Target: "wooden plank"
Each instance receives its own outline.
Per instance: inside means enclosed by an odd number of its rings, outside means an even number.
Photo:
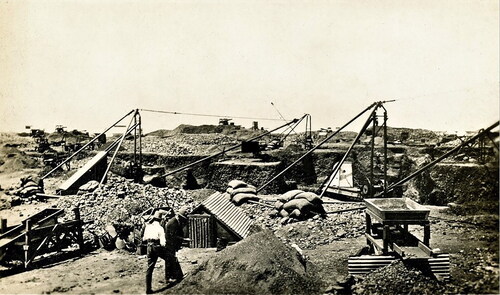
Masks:
[[[24,229],[24,226],[21,224],[18,225],[12,228],[6,232],[1,235],[0,234],[0,239],[11,237],[12,235],[16,235]]]
[[[35,195],[39,198],[52,199],[57,199],[61,197],[57,195],[53,195],[38,193]]]
[[[53,222],[52,224],[56,223],[57,221],[57,217],[64,214],[64,210],[62,209],[58,209],[58,210],[50,214],[44,218],[40,219],[37,223],[38,226],[42,226],[47,224],[48,223]]]
[[[191,240],[190,247],[197,248],[207,248],[211,246],[213,239],[212,219],[211,215],[203,214],[191,214],[189,217],[189,236]]]
[[[405,255],[404,251],[395,243],[393,243],[393,249],[396,253],[402,257],[406,256]]]
[[[372,236],[369,234],[365,233],[365,236],[372,244],[373,245],[378,248],[378,250],[382,251],[383,249],[383,241],[380,239],[376,239]]]
[[[36,250],[31,254],[31,256],[27,262],[27,265],[29,265],[37,255],[47,242],[54,234],[58,228],[58,224],[56,224],[51,231],[43,240],[38,246]],[[30,247],[32,246],[31,244]]]
[[[340,210],[328,212],[325,213],[327,214],[333,214],[345,212],[360,210],[362,210],[366,208],[367,207],[363,206],[361,207],[353,208]]]
[[[430,257],[432,256],[432,249],[420,241],[418,242],[418,246],[423,252],[424,250],[424,253]]]

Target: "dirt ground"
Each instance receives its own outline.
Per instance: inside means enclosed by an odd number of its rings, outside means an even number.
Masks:
[[[40,268],[1,278],[0,294],[52,294],[56,293],[87,294],[140,294],[145,292],[145,274],[147,259],[145,255],[140,256],[133,253],[120,250],[108,251],[101,249],[79,258],[75,258],[50,265]],[[178,258],[184,271],[188,272],[201,260],[215,252],[215,249],[184,249],[178,252]],[[165,287],[164,272],[164,262],[160,259],[156,266],[153,279],[153,289],[157,291]]]

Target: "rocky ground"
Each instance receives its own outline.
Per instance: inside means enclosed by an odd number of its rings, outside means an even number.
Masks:
[[[367,243],[363,236],[365,216],[363,210],[336,212],[360,207],[359,203],[338,202],[325,198],[325,210],[330,213],[324,218],[318,216],[302,221],[292,221],[274,217],[270,207],[256,204],[245,204],[240,207],[267,233],[243,241],[220,252],[210,249],[183,249],[177,254],[183,270],[188,274],[184,282],[172,288],[166,288],[162,277],[163,261],[155,269],[154,288],[158,293],[182,294],[189,293],[220,293],[329,294],[351,293],[358,294],[495,294],[499,292],[499,261],[498,210],[487,197],[489,208],[473,211],[464,209],[460,206],[429,206],[431,226],[431,246],[451,255],[451,281],[444,283],[436,282],[418,271],[399,262],[363,277],[349,278],[347,270],[348,257],[357,253]],[[82,257],[46,264],[41,268],[17,273],[7,272],[5,268],[0,269],[0,294],[94,293],[109,294],[115,293],[135,294],[144,292],[145,257],[127,251],[99,249],[86,253]],[[207,189],[186,191],[176,187],[164,188],[138,184],[119,176],[111,175],[108,184],[93,193],[83,193],[45,202],[34,202],[0,210],[0,217],[8,219],[9,225],[16,224],[28,216],[45,208],[54,206],[68,210],[65,218],[71,219],[71,209],[79,206],[85,225],[85,239],[91,242],[94,234],[103,234],[106,225],[116,223],[135,225],[140,223],[141,212],[152,207],[170,206],[175,209],[186,205],[192,208],[215,191]],[[10,159],[24,157],[23,150],[33,143],[28,140],[16,147],[21,153],[9,151],[2,159],[7,159],[15,169],[10,166],[0,174],[0,184],[4,189],[21,177],[39,172],[40,168],[28,170],[30,163]],[[202,154],[211,143],[210,138],[197,134],[190,134],[173,140],[179,146],[178,150],[165,143],[156,144],[156,139],[150,141],[152,150],[162,150],[182,154],[191,152]],[[485,173],[474,164],[472,168],[468,166],[453,175],[441,166],[438,179],[450,179],[454,183],[452,192],[464,200],[474,199],[474,195],[463,181],[471,181],[469,171]],[[64,178],[60,173],[56,178],[47,178],[46,187],[50,192]],[[261,195],[265,204],[272,205],[278,195]],[[231,144],[224,134],[211,135],[225,144]],[[411,232],[419,238],[423,235],[421,228],[411,227]],[[292,244],[296,245],[304,252],[300,258],[295,253]],[[197,142],[198,147],[182,148],[188,141]],[[478,196],[491,195],[495,191],[482,189]],[[444,180],[432,184],[438,189],[445,188]],[[480,183],[474,186],[489,188],[489,182]],[[79,167],[76,161],[72,169]]]
[[[159,138],[159,137],[150,135],[142,138],[142,147],[144,153],[152,152],[160,154],[177,155],[209,155],[219,151],[219,147],[224,146],[233,146],[239,144],[239,141],[229,136],[221,134],[178,134],[180,135]],[[128,151],[133,151],[133,141],[125,141],[123,147]]]
[[[353,281],[352,291],[356,294],[440,294],[444,293],[459,294],[494,294],[498,292],[499,273],[498,254],[498,216],[462,217],[454,215],[432,208],[431,214],[432,226],[431,246],[451,254],[451,281],[447,283],[439,283],[424,276],[418,271],[395,264],[365,277],[358,278]],[[69,260],[47,265],[42,268],[3,277],[0,280],[0,293],[101,293],[106,294],[117,293],[130,294],[141,293],[143,289],[146,260],[143,256],[120,250],[107,251],[101,249],[85,254],[82,258]],[[354,255],[366,243],[359,230],[353,232],[349,220],[356,218],[363,219],[363,211],[343,216],[329,216],[327,221],[315,220],[302,221],[280,226],[276,225],[275,233],[282,241],[285,248],[295,242],[303,251],[314,275],[320,282],[317,293],[336,293],[335,285],[346,280],[347,274],[347,260],[350,255]],[[186,285],[193,280],[202,285],[200,277],[203,273],[203,265],[210,268],[208,260],[223,264],[227,273],[246,275],[252,268],[225,264],[223,256],[216,254],[215,249],[195,249],[185,248],[178,255],[183,270],[187,273],[197,273],[197,279],[186,279]],[[176,294],[194,291],[191,283],[185,290],[182,284],[173,289],[162,289],[166,286],[162,279],[163,266],[160,262],[155,272],[155,290]],[[248,255],[253,252],[242,244],[239,249]],[[199,288],[215,288],[213,283]],[[260,255],[263,251],[257,251],[253,255]],[[415,229],[415,235],[422,234]],[[340,235],[333,231],[339,232],[344,233]],[[239,280],[237,275],[233,280]],[[206,191],[200,194],[210,193]]]

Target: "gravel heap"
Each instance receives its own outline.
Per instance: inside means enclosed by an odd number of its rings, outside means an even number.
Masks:
[[[65,196],[60,198],[56,204],[57,208],[66,209],[66,218],[70,219],[74,218],[72,208],[79,207],[81,216],[84,222],[90,222],[84,225],[84,229],[88,230],[97,234],[102,234],[106,224],[112,224],[121,223],[133,225],[141,224],[141,213],[150,208],[155,208],[168,206],[176,210],[185,205],[191,207],[195,206],[194,200],[188,196],[184,190],[168,188],[159,188],[149,185],[142,185],[113,174],[108,174],[108,182],[92,193],[86,193],[79,195]]]
[[[174,136],[163,138],[155,136],[147,136],[142,139],[142,151],[147,153],[149,152],[172,155],[209,155],[219,150],[217,147],[227,145],[235,145],[240,142],[231,137],[221,134],[179,134]],[[133,141],[125,141],[123,144],[127,151],[132,152],[133,150]]]
[[[235,245],[230,246],[201,263],[182,281],[171,289],[167,289],[166,293],[173,294],[318,294],[321,283],[318,278],[315,266],[305,261],[295,249],[282,243],[278,238],[269,231],[265,230],[248,237]]]
[[[273,217],[274,208],[266,207],[254,204],[243,204],[240,208],[251,218],[255,219],[257,224],[272,231],[284,242],[289,244],[294,243],[303,249],[313,249],[318,246],[327,244],[335,240],[346,238],[358,237],[364,234],[365,226],[365,216],[363,210],[343,212],[334,214],[329,214],[324,218],[317,215],[311,218],[302,221],[292,218],[285,218]],[[325,210],[329,212],[358,207],[359,204],[338,203],[340,204],[324,204]]]
[[[402,261],[396,261],[389,265],[374,271],[364,277],[358,278],[357,277],[352,289],[353,294],[381,294],[385,295],[396,294],[445,294],[446,290],[445,285],[432,278],[425,276],[418,270],[405,267]]]

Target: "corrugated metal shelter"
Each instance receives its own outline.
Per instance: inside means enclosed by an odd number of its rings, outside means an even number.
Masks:
[[[189,226],[189,233],[191,240],[191,247],[214,247],[216,239],[224,239],[229,243],[236,242],[247,237],[250,232],[250,228],[253,222],[243,211],[231,202],[226,194],[216,192],[210,196],[196,208],[192,212],[189,217],[190,221]],[[200,219],[206,219],[202,223]]]

